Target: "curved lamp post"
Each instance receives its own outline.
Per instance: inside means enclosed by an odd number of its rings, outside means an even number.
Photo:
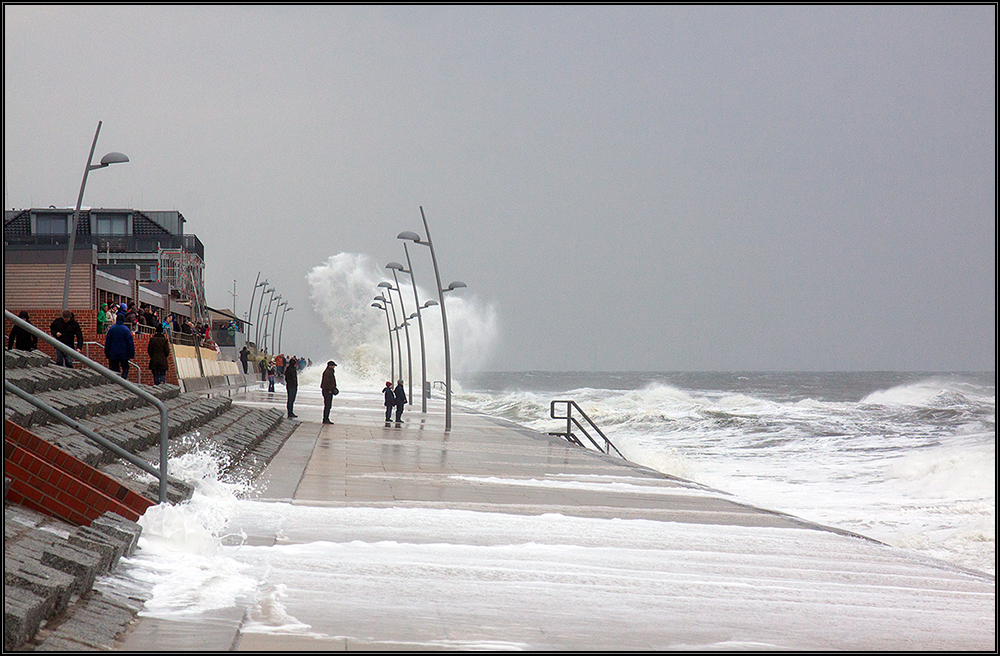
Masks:
[[[399,263],[393,261],[386,265],[386,268],[391,269],[398,289],[399,287],[397,272],[403,272],[409,274],[413,290],[416,312],[407,317],[407,320],[417,317],[421,354],[422,376],[421,384],[422,412],[426,413],[426,394],[424,390],[426,383],[426,363],[425,348],[422,324],[422,318],[420,314],[420,305],[415,282],[411,270],[405,268]],[[410,369],[409,386],[409,397],[411,405],[413,396],[412,389],[412,359],[409,365]],[[410,344],[409,335],[407,329],[408,357],[410,352]],[[408,265],[409,265],[409,257],[406,251],[406,244],[404,243],[404,252],[406,252]],[[402,297],[400,291],[401,303],[402,305]]]
[[[380,282],[378,287],[386,289],[385,297],[380,299],[391,308],[393,325],[392,332],[396,332],[396,338],[399,367],[399,378],[402,379],[403,369],[403,365],[401,349],[401,339],[398,330],[400,326],[397,322],[395,304],[391,299],[391,295],[390,291],[393,289],[391,283],[385,282]],[[396,380],[394,377],[393,383],[394,385]]]
[[[263,306],[263,294],[273,293],[276,290],[272,287],[265,289],[262,294],[258,308],[257,325],[255,329],[255,344],[258,350],[261,350],[260,345],[260,331],[261,313]]]
[[[444,292],[466,287],[465,283],[458,281],[452,282],[447,289],[442,287],[440,275],[435,252],[430,236],[425,215],[421,205],[420,210],[427,240],[423,241],[419,235],[410,231],[405,231],[399,234],[397,238],[428,246],[430,250],[435,273],[441,311],[445,353],[446,399],[446,416],[445,431],[451,431],[451,401],[452,393],[450,347],[444,296]]]
[[[402,270],[402,265],[396,262],[391,262],[385,266],[392,271],[395,284],[395,288],[389,288],[395,290],[399,297],[400,310],[403,321],[402,325],[405,334],[407,345],[407,356],[408,392],[408,404],[412,405],[413,401],[413,395],[412,386],[413,380],[411,342],[408,329],[410,325],[405,310],[405,306],[398,280],[397,271]]]
[[[68,309],[69,283],[74,252],[77,227],[86,183],[90,171],[105,167],[115,163],[124,163],[129,161],[128,157],[118,152],[110,152],[103,157],[98,165],[92,165],[93,157],[102,123],[99,121],[92,144],[80,189],[77,202],[69,229],[69,236],[64,283],[63,302],[62,306],[63,310]]]
[[[275,345],[275,333],[277,332],[278,324],[278,311],[285,306],[287,306],[288,302],[282,299],[275,307],[275,320],[272,326],[271,331],[271,349],[276,355],[280,351],[275,351],[274,347]],[[283,317],[283,310],[282,312],[282,319]],[[281,297],[279,295],[279,300]]]
[[[282,313],[281,323],[281,327],[279,328],[278,343],[278,352],[281,353],[281,336],[283,329],[284,316],[286,312],[294,310],[295,309],[291,307],[287,307],[287,302],[286,306]]]
[[[265,311],[263,341],[265,353],[267,351],[267,340],[269,335],[273,337],[273,332],[269,332],[269,317],[276,314],[276,309],[272,314],[272,305],[276,300],[279,304],[282,298],[280,294],[272,297],[269,301],[266,312]],[[273,331],[274,325],[270,323],[270,331]]]
[[[389,338],[390,363],[391,370],[390,381],[394,378],[395,373],[394,364],[394,357],[392,347],[392,328],[389,317],[389,312],[387,307],[376,302],[371,304],[371,307],[383,310],[385,313]],[[381,296],[375,297],[375,300],[380,300],[384,302],[385,299]]]
[[[269,283],[266,279],[263,282],[259,281],[260,272],[258,272],[257,277],[257,281],[252,289],[250,305],[248,310],[247,317],[246,316],[248,327],[252,316],[252,307],[255,294],[258,287],[262,287],[266,288]],[[260,299],[262,302],[263,295],[263,291]],[[247,335],[249,334],[249,330],[247,330]]]
[[[429,394],[426,372],[426,355],[424,341],[421,310],[429,307],[438,305],[437,301],[430,299],[422,306],[417,305],[417,310],[407,318],[410,319],[417,318],[421,344],[421,364],[422,372],[421,381],[422,413],[426,413],[427,409],[427,401]]]

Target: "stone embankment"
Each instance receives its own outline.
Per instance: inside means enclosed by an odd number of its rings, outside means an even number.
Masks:
[[[142,592],[117,590],[101,583],[123,557],[132,555],[142,530],[136,518],[158,499],[158,482],[135,466],[120,459],[71,428],[53,420],[42,410],[5,391],[5,587],[4,650],[100,650],[110,648],[143,606]],[[154,464],[159,460],[160,413],[157,409],[94,371],[56,367],[44,353],[5,352],[4,379],[40,399],[102,437]],[[211,449],[219,463],[220,477],[256,477],[296,427],[278,411],[234,406],[228,397],[181,392],[176,385],[144,387],[167,406],[169,415],[169,451],[172,458],[195,449]],[[191,487],[171,481],[167,499],[175,503],[191,498]],[[93,477],[104,482],[83,484],[79,481]],[[90,486],[104,486],[96,493]]]

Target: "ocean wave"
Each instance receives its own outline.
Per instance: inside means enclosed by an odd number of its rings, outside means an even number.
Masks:
[[[970,406],[995,409],[995,387],[988,388],[958,379],[946,378],[930,378],[920,381],[870,393],[861,400],[861,404],[900,405],[933,408],[937,409]]]

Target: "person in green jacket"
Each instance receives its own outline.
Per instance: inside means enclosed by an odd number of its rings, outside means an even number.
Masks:
[[[101,335],[105,334],[107,322],[107,303],[102,303],[96,319],[97,329],[97,334]]]

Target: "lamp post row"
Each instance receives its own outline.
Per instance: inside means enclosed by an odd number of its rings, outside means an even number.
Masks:
[[[388,325],[390,307],[395,321],[395,306],[391,298],[391,291],[397,291],[403,322],[394,328],[389,326],[391,373],[395,380],[395,368],[392,356],[392,333],[396,332],[400,365],[399,370],[402,377],[401,340],[398,333],[401,328],[405,331],[407,344],[410,399],[412,399],[412,360],[408,327],[410,318],[417,317],[421,344],[422,396],[422,412],[426,412],[427,391],[426,368],[426,354],[421,311],[435,303],[431,300],[420,306],[410,258],[405,241],[428,246],[430,250],[438,293],[441,312],[445,354],[446,418],[446,430],[451,430],[451,398],[452,392],[450,346],[444,293],[466,287],[465,283],[455,280],[446,288],[442,287],[439,269],[425,214],[421,205],[420,210],[426,241],[419,234],[409,231],[400,232],[397,238],[404,241],[404,250],[408,269],[394,261],[385,266],[393,271],[395,286],[387,282],[379,283],[379,288],[386,288],[386,297],[379,296],[374,299],[385,304],[372,303],[372,306],[385,311]],[[72,220],[68,228],[68,241],[63,294],[63,310],[68,309],[69,285],[75,247],[75,240],[85,187],[90,171],[106,167],[111,164],[128,162],[129,158],[120,152],[111,152],[105,155],[97,165],[93,165],[93,157],[102,124],[99,120],[89,154]],[[260,322],[264,294],[272,294],[268,301],[263,334],[265,351],[272,304],[278,300],[274,322],[271,326],[271,346],[274,351],[274,330],[278,324],[277,309],[282,309],[281,326],[279,330],[278,345],[280,351],[285,311],[293,310],[280,295],[274,296],[275,290],[266,279],[261,283],[259,271],[252,292],[247,317],[248,322],[252,314],[254,298],[258,287],[264,287],[258,303],[258,313],[255,328],[255,343],[260,345]],[[414,293],[415,313],[407,317],[397,272],[409,273]]]
[[[397,262],[391,262],[385,267],[393,271],[395,286],[387,282],[380,283],[379,287],[386,287],[389,299],[375,298],[385,302],[394,309],[389,291],[395,290],[399,295],[399,301],[403,316],[403,323],[393,328],[389,326],[390,356],[392,361],[392,331],[397,332],[397,350],[400,354],[400,376],[402,376],[402,362],[399,329],[403,328],[406,333],[408,355],[410,351],[408,320],[417,317],[421,344],[421,359],[422,379],[421,383],[422,411],[426,413],[428,390],[426,375],[426,357],[421,310],[436,304],[441,310],[445,357],[445,391],[446,395],[445,414],[445,430],[450,431],[452,426],[451,409],[452,390],[450,344],[444,294],[467,286],[464,282],[454,281],[446,288],[442,287],[441,279],[435,251],[422,205],[420,211],[426,239],[411,230],[398,233],[397,238],[403,241],[407,262],[407,269]],[[428,300],[422,307],[419,301],[411,262],[406,242],[411,242],[426,246],[430,249],[439,301]],[[407,318],[396,272],[404,272],[410,275],[414,293],[415,313]],[[410,399],[412,399],[412,358],[410,364]],[[385,310],[388,324],[388,308],[373,303],[373,307]]]
[[[261,281],[259,271],[251,294],[250,305],[248,309],[247,320],[248,325],[251,317],[257,288],[263,288],[258,303],[258,311],[257,320],[254,326],[254,342],[258,349],[267,352],[267,337],[271,338],[271,351],[279,352],[281,347],[281,332],[283,331],[284,313],[295,309],[288,306],[288,301],[282,299],[281,295],[274,296],[275,290],[266,279]],[[265,294],[271,295],[267,303],[267,311],[263,312],[265,304],[264,299]],[[264,316],[263,333],[261,331],[261,319],[262,311]],[[279,308],[281,310],[280,329],[277,316]],[[275,336],[276,332],[278,337],[277,351],[275,351]],[[270,307],[277,301],[273,313]],[[272,314],[274,315],[274,322],[270,321]],[[260,341],[263,336],[263,343]]]

